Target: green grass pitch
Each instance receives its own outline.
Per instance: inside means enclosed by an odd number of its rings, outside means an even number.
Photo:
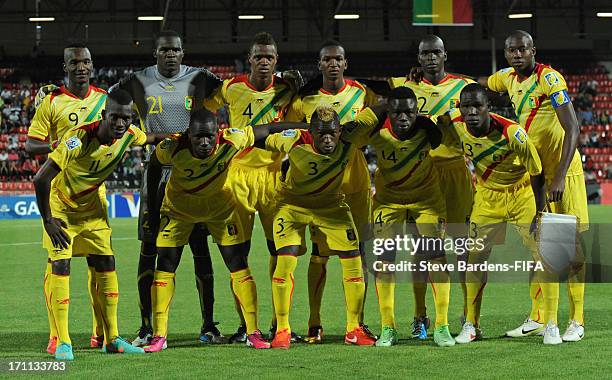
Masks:
[[[169,349],[161,353],[135,356],[106,355],[88,347],[91,324],[91,315],[86,288],[85,259],[74,259],[71,284],[70,329],[75,349],[75,361],[68,364],[67,376],[78,378],[119,375],[135,378],[168,378],[205,376],[238,378],[319,377],[351,378],[442,377],[464,378],[607,377],[612,371],[612,321],[611,284],[586,284],[586,337],[582,342],[551,347],[542,345],[540,337],[510,340],[500,337],[505,330],[516,327],[522,320],[529,307],[527,284],[488,284],[481,319],[486,339],[466,346],[439,348],[431,341],[408,341],[413,302],[410,284],[399,284],[396,297],[396,311],[401,339],[398,346],[387,348],[345,346],[342,342],[345,318],[344,303],[340,277],[341,269],[337,259],[330,260],[322,314],[327,339],[325,345],[315,346],[296,344],[288,351],[278,350],[256,351],[240,345],[204,346],[197,341],[201,321],[193,275],[193,264],[190,251],[186,248],[177,276],[176,295],[171,309],[169,327]],[[40,245],[41,225],[39,220],[0,221],[0,282],[0,360],[50,360],[45,351],[48,329],[41,284],[47,255]],[[120,283],[119,326],[122,335],[131,340],[140,324],[135,281],[139,250],[135,219],[116,219],[111,221]],[[258,287],[260,328],[267,330],[271,314],[271,291],[267,273],[268,256],[261,228],[257,224],[250,259]],[[229,287],[229,277],[216,248],[212,248],[215,270],[216,301],[215,314],[222,332],[229,336],[238,324]],[[300,333],[306,332],[308,311],[306,275],[308,255],[300,258],[295,277],[296,286],[291,317],[293,329]],[[375,291],[371,286],[367,294],[366,321],[376,333],[381,329]],[[449,316],[452,334],[459,333],[460,286],[453,284]],[[595,206],[590,208],[592,222],[607,223],[612,215],[612,207]],[[559,316],[562,333],[568,314],[566,288],[562,284]],[[433,301],[428,290],[428,307],[433,315]],[[610,253],[610,246],[602,243],[601,254]]]

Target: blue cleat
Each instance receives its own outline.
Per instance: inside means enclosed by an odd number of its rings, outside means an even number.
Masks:
[[[132,346],[132,344],[123,338],[117,337],[111,341],[108,345],[104,344],[102,351],[105,353],[114,353],[135,354],[143,354],[146,352],[141,348]]]
[[[412,332],[411,334],[412,338],[417,338],[421,340],[427,339],[427,330],[429,326],[430,322],[428,316],[420,316],[422,317],[414,318],[412,325]]]
[[[64,360],[69,361],[74,360],[74,357],[71,345],[66,343],[60,343],[57,347],[55,351],[55,359],[58,360]]]

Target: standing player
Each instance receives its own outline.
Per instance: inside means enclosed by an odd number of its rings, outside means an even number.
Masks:
[[[389,79],[391,87],[406,86],[412,89],[416,95],[418,103],[418,110],[420,114],[436,116],[442,115],[450,110],[458,107],[460,91],[472,80],[445,73],[445,63],[448,57],[443,42],[438,36],[428,35],[420,41],[418,54],[417,58],[423,72],[423,79],[418,83],[405,77]],[[456,238],[465,238],[467,234],[467,222],[471,211],[473,196],[473,189],[471,177],[459,146],[451,146],[443,144],[430,152],[435,168],[439,171],[440,185],[445,199],[446,211],[447,233]],[[425,299],[427,288],[426,282],[414,281],[413,286],[415,305],[415,318],[413,326],[413,337],[426,337],[426,331],[429,321],[426,315],[426,308]],[[460,273],[460,277],[463,296],[464,316],[466,311],[466,298],[465,273]],[[458,260],[465,260],[467,255],[457,256]]]
[[[83,125],[76,130],[65,135],[37,174],[34,181],[38,205],[44,225],[43,245],[48,251],[52,269],[49,288],[50,294],[49,299],[59,339],[54,357],[59,360],[74,360],[68,328],[68,312],[70,300],[69,284],[70,276],[70,260],[73,254],[87,254],[95,269],[96,293],[103,317],[104,341],[103,351],[110,353],[145,353],[141,348],[136,348],[119,336],[117,325],[118,285],[115,262],[111,245],[111,231],[108,221],[107,209],[98,192],[99,188],[116,167],[129,147],[154,142],[154,136],[149,137],[131,124],[132,100],[126,92],[118,90],[108,96],[101,120]]]
[[[493,113],[489,113],[489,105],[485,89],[474,82],[461,91],[460,109],[451,111],[449,115],[438,119],[448,137],[460,140],[465,155],[471,159],[476,169],[477,181],[473,210],[470,219],[470,238],[475,239],[484,239],[484,247],[469,253],[469,264],[480,264],[488,260],[493,245],[504,243],[507,222],[514,224],[533,256],[534,260],[538,260],[537,245],[530,233],[530,228],[535,219],[537,206],[534,191],[540,196],[543,179],[541,162],[536,149],[524,130],[517,123]],[[468,291],[468,306],[466,318],[462,331],[456,338],[457,343],[468,343],[481,337],[479,319],[487,273],[483,271],[474,271],[469,274],[467,285]],[[544,320],[548,322],[544,337],[544,344],[556,344],[561,343],[557,326],[558,284],[544,274],[538,271],[545,305]]]
[[[428,153],[440,145],[441,136],[435,125],[429,118],[418,115],[416,96],[411,89],[402,86],[394,89],[388,95],[386,112],[388,116],[371,118],[366,124],[355,129],[346,137],[359,146],[369,143],[373,145],[377,154],[378,169],[375,176],[376,191],[373,203],[373,216],[374,236],[378,239],[392,239],[403,234],[403,227],[407,224],[417,225],[415,235],[423,242],[434,241],[433,246],[418,250],[413,257],[417,268],[421,268],[421,262],[426,261],[433,264],[446,264],[445,250],[441,242],[444,232],[445,207],[444,196],[440,189],[438,174]],[[381,316],[382,328],[381,337],[377,340],[376,345],[385,347],[397,344],[397,334],[394,313],[395,287],[395,274],[391,271],[384,270],[376,272],[376,286]],[[434,294],[436,313],[434,336],[435,343],[440,346],[453,346],[455,342],[451,336],[448,327],[448,311],[450,291],[449,273],[445,270],[437,270],[429,274]],[[385,252],[381,262],[395,262],[396,251]],[[416,276],[424,276],[420,269]]]
[[[305,252],[305,230],[308,225],[315,230],[319,240],[334,254],[339,255],[343,270],[343,282],[347,316],[345,344],[372,345],[376,342],[359,325],[359,316],[362,310],[365,288],[358,242],[359,238],[349,208],[345,202],[341,187],[348,162],[353,155],[354,145],[340,140],[341,130],[338,114],[329,106],[318,106],[310,120],[310,124],[301,124],[306,130],[290,130],[268,137],[264,144],[267,150],[288,154],[290,166],[285,179],[280,185],[274,231],[275,245],[278,249],[278,259],[272,281],[273,298],[277,322],[277,330],[271,345],[275,348],[289,349],[291,342],[291,329],[289,323],[289,315],[294,285],[293,274],[297,264],[297,257]]]
[[[251,126],[255,127],[260,124],[282,121],[295,93],[286,82],[274,74],[278,57],[276,43],[270,33],[262,32],[255,35],[249,50],[250,73],[227,79],[223,83],[205,103],[208,110],[215,111],[224,106],[228,107],[231,127],[241,129]],[[256,147],[246,149],[234,158],[229,169],[229,180],[240,207],[244,207],[251,216],[251,224],[246,227],[246,238],[251,239],[255,212],[258,212],[265,235],[270,256],[270,277],[276,265],[276,252],[273,239],[273,215],[275,208],[274,198],[276,193],[276,186],[279,179],[282,155],[276,152],[269,152]],[[246,338],[244,317],[240,315],[241,323],[237,331],[232,337],[232,341],[244,342]],[[277,324],[273,321],[273,327]]]
[[[535,57],[536,50],[531,36],[525,31],[515,31],[505,40],[505,56],[510,67],[503,69],[488,77],[486,84],[492,91],[508,93],[520,123],[528,134],[542,159],[543,171],[546,181],[546,189],[553,212],[577,216],[579,223],[578,228],[580,232],[588,231],[589,221],[584,177],[580,156],[576,148],[579,134],[578,123],[563,75],[550,67],[536,62]],[[584,334],[584,289],[585,265],[581,258],[574,264],[568,280],[568,294],[570,306],[569,326],[563,335],[563,341],[580,341]],[[530,289],[532,308],[530,315],[520,327],[507,333],[510,336],[523,336],[538,333],[546,326],[538,319],[541,303],[538,299],[540,286],[536,282],[532,282]],[[584,257],[579,243],[576,248],[578,258]]]
[[[319,69],[322,73],[323,81],[321,88],[302,92],[292,103],[286,118],[289,121],[303,121],[310,122],[311,117],[319,105],[329,105],[337,112],[341,124],[347,123],[354,120],[357,114],[366,107],[373,105],[376,101],[376,95],[357,81],[345,79],[343,75],[348,66],[344,48],[336,41],[328,41],[323,44],[319,54]],[[360,240],[359,246],[362,258],[362,263],[365,267],[364,242],[368,238],[371,210],[370,178],[366,160],[363,153],[360,149],[355,149],[349,160],[345,171],[341,190],[346,196],[345,200],[349,207],[359,234]],[[308,269],[308,284],[310,313],[308,335],[304,340],[308,343],[321,343],[323,334],[320,312],[323,293],[326,280],[326,265],[329,258],[330,251],[316,239],[317,235],[310,231],[313,238],[313,250]],[[364,269],[364,277],[367,292],[367,273]],[[363,311],[358,321],[363,325]],[[363,330],[368,331],[365,325]]]
[[[53,87],[50,93],[43,96],[30,125],[26,142],[26,151],[31,155],[45,155],[51,153],[57,146],[62,137],[68,132],[82,126],[100,120],[106,98],[106,92],[90,84],[90,77],[93,70],[93,63],[90,51],[84,44],[71,44],[64,49],[64,61],[63,68],[67,75],[67,84],[59,88]],[[95,271],[92,259],[87,258],[88,266],[88,288],[93,314],[93,324],[90,347],[101,347],[103,340],[103,323],[100,308],[97,301]],[[49,300],[50,293],[49,288],[51,272],[51,262],[49,258],[45,271],[44,290],[50,328],[50,336],[47,348],[47,353],[54,354],[58,335]],[[106,208],[106,190],[103,183],[99,188],[99,193],[102,205]]]
[[[184,54],[180,35],[173,31],[167,30],[159,33],[156,39],[156,48],[154,53],[157,63],[122,80],[118,86],[131,94],[137,107],[142,129],[150,133],[180,133],[188,129],[190,113],[201,107],[204,99],[222,82],[207,70],[181,65]],[[142,242],[138,268],[138,281],[139,303],[141,315],[141,327],[137,336],[132,343],[136,346],[143,346],[151,341],[153,330],[151,324],[151,287],[154,275],[156,254],[155,241],[156,231],[151,230],[147,223],[147,185],[145,180],[142,187],[140,202],[139,227],[139,238]],[[199,340],[203,342],[222,343],[224,338],[216,327],[213,317],[214,305],[214,285],[212,264],[206,238],[206,233],[198,227],[193,230],[189,242],[193,255],[196,283],[200,300],[202,324]],[[158,190],[162,195],[170,173],[170,168],[165,168]]]

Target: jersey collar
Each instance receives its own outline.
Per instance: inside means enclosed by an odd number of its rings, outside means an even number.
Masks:
[[[349,85],[349,81],[346,79],[344,79],[344,85],[340,88],[336,94],[334,94],[326,90],[322,87],[318,90],[322,93],[326,95],[333,95],[331,96],[337,95],[344,91],[348,86]]]
[[[60,88],[60,92],[70,97],[80,100],[86,99],[91,94],[93,85],[92,87],[91,83],[88,88],[88,91],[85,97],[82,99],[72,93],[63,85]]]
[[[252,85],[249,80],[249,74],[244,74],[244,83],[251,89],[258,92],[262,92],[266,91],[270,89],[275,85],[277,80],[277,76],[273,74],[272,80],[270,84],[263,90],[259,90]]]
[[[452,78],[452,77],[450,74],[446,73],[446,74],[444,77],[437,85],[441,85],[442,84],[446,81]],[[423,76],[422,81],[427,84],[434,86],[432,83],[425,78]]]

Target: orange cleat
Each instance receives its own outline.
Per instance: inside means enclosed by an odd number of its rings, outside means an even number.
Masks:
[[[102,348],[104,344],[104,336],[102,335],[98,336],[92,335],[90,338],[90,347],[93,348]]]
[[[276,332],[275,336],[271,343],[271,348],[288,349],[290,348],[291,342],[291,334],[290,330],[287,328]]]
[[[50,337],[49,342],[48,340],[48,345],[46,349],[47,353],[48,353],[51,355],[55,355],[56,351],[57,344],[58,338],[56,337]]]
[[[376,340],[374,339],[365,332],[362,326],[360,326],[351,331],[346,333],[344,342],[347,344],[362,346],[372,346],[376,344]]]

